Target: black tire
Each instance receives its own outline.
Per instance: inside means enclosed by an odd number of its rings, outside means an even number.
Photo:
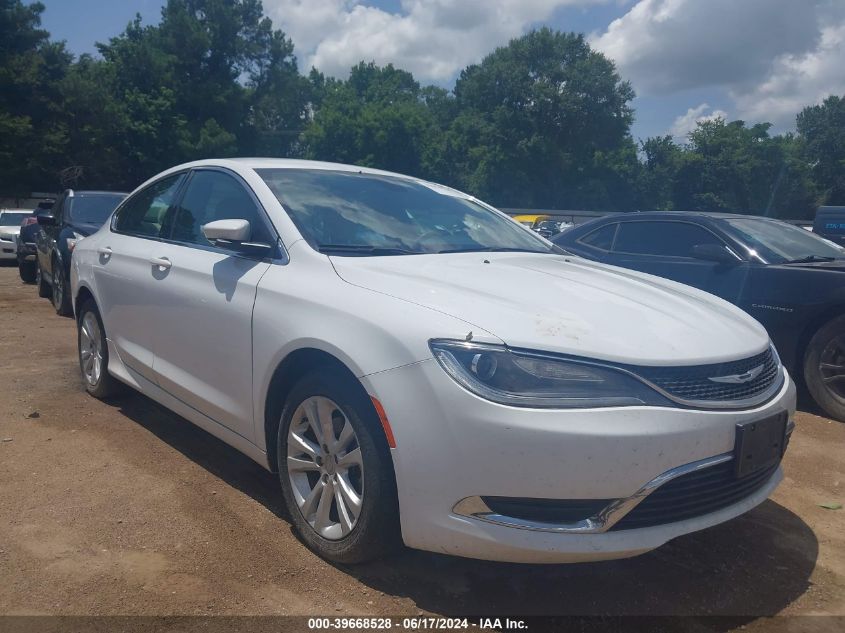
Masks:
[[[37,276],[36,266],[34,262],[25,262],[18,262],[19,274],[22,281],[28,284],[35,283]]]
[[[845,372],[840,380],[826,382],[825,378],[831,375],[830,370],[823,370],[821,365],[841,364],[845,368],[845,315],[833,319],[820,328],[812,338],[805,353],[804,366],[804,377],[807,388],[814,400],[824,411],[829,416],[840,421],[845,421]]]
[[[35,283],[37,287],[38,296],[42,298],[52,298],[52,290],[49,284],[47,284],[43,277],[43,274],[40,262],[36,263],[36,276]]]
[[[69,282],[64,272],[62,264],[58,259],[53,259],[53,271],[51,299],[54,309],[59,316],[70,316],[72,313],[72,307],[70,299]]]
[[[103,324],[96,306],[92,299],[83,303],[80,309],[77,322],[78,336],[78,356],[83,382],[88,393],[99,399],[110,399],[124,394],[129,390],[126,386],[111,375],[108,370],[108,363],[109,359],[105,331]],[[86,376],[83,358],[83,326],[87,314],[92,314],[98,327],[100,349],[102,361],[98,380],[90,381]]]
[[[295,528],[308,547],[329,561],[348,564],[359,563],[382,557],[398,547],[401,541],[395,480],[388,446],[376,412],[363,389],[352,377],[337,369],[327,368],[306,375],[293,386],[283,408],[277,438],[278,471],[284,500]],[[336,540],[325,539],[306,520],[296,501],[287,468],[287,439],[293,415],[300,404],[312,396],[323,396],[335,402],[354,430],[363,461],[363,499],[357,521],[347,535]]]

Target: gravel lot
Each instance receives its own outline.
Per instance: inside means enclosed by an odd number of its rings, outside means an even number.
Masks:
[[[47,300],[38,299],[34,287],[21,284],[15,267],[0,266],[0,359],[0,579],[0,614],[294,614],[343,615],[464,614],[487,615],[572,614],[739,615],[750,630],[812,621],[819,631],[837,623],[833,618],[757,620],[757,616],[845,614],[845,510],[827,510],[820,503],[845,503],[845,425],[802,411],[785,462],[786,478],[771,500],[732,522],[675,540],[651,554],[623,561],[565,566],[498,565],[407,550],[380,563],[350,568],[328,565],[307,550],[295,537],[282,507],[275,477],[218,440],[139,395],[108,405],[84,394],[76,362],[76,337],[74,320],[56,316]]]

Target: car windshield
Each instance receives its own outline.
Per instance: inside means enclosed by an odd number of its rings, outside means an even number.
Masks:
[[[328,254],[349,256],[422,254],[430,253],[485,251],[524,251],[549,254],[558,250],[513,221],[487,208],[465,195],[448,188],[398,177],[357,172],[305,169],[259,169],[258,172],[285,208],[302,235],[314,249]]]
[[[92,195],[78,194],[71,199],[70,215],[74,222],[82,224],[102,225],[108,218],[111,213],[124,198],[125,194],[98,194]]]
[[[28,212],[4,212],[0,214],[0,226],[19,226],[24,219],[26,217],[31,214]]]
[[[800,227],[768,219],[741,218],[725,220],[739,235],[740,239],[762,259],[768,263],[779,263],[845,258],[845,249]]]

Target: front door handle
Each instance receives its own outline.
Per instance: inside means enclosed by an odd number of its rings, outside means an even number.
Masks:
[[[172,263],[168,258],[164,257],[159,258],[152,258],[149,260],[151,265],[155,266],[163,270],[171,269]]]
[[[113,253],[113,251],[111,247],[105,246],[107,247],[102,247],[98,249],[98,253],[103,256],[106,257],[110,257]]]

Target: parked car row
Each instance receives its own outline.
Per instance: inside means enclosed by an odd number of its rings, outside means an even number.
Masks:
[[[766,218],[737,215],[682,212],[653,212],[606,216],[578,226],[554,238],[554,242],[569,252],[591,260],[655,275],[696,287],[718,296],[741,308],[765,326],[783,363],[793,375],[803,382],[816,402],[830,417],[845,421],[845,249],[798,226]]]
[[[72,313],[69,291],[71,253],[79,240],[100,228],[127,194],[119,192],[91,191],[76,191],[68,189],[55,201],[46,201],[33,211],[22,212],[18,221],[15,253],[18,263],[19,273],[22,280],[36,285],[39,296],[51,299],[58,314],[67,316]]]
[[[380,556],[398,545],[490,560],[552,562],[609,559],[646,552],[678,536],[737,517],[767,498],[783,477],[780,464],[794,425],[795,387],[765,329],[750,316],[727,301],[686,285],[567,254],[490,206],[453,189],[397,174],[346,165],[275,159],[195,161],[153,177],[120,202],[102,227],[81,240],[97,221],[85,222],[77,203],[96,195],[66,192],[51,214],[38,216],[36,277],[61,314],[72,309],[77,322],[79,364],[85,387],[96,398],[116,397],[129,387],[153,398],[278,474],[282,498],[304,543],[329,560],[352,563]]]

